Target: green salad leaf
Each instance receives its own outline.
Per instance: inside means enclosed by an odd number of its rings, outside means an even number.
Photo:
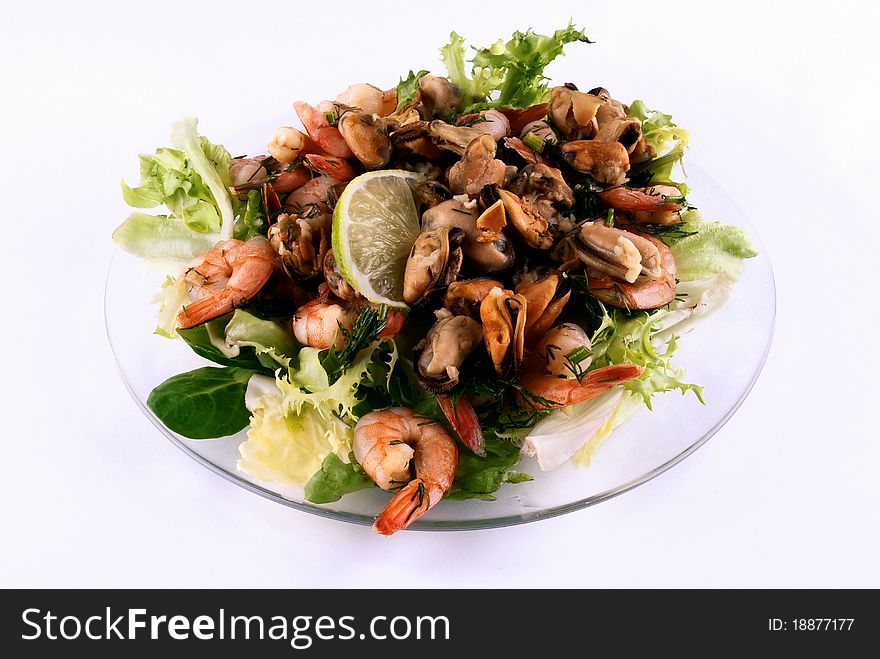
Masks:
[[[232,367],[219,368],[206,367],[173,376],[154,388],[148,397],[147,404],[165,426],[188,439],[209,439],[233,435],[247,426],[250,414],[244,403],[245,390],[254,371],[247,369]]]
[[[134,187],[121,183],[123,199],[134,208],[149,209],[164,205],[168,212],[159,216],[133,212],[113,234],[114,241],[127,251],[143,258],[188,261],[209,249],[219,240],[231,237],[237,202],[228,192],[231,156],[222,146],[213,144],[196,133],[196,119],[186,119],[173,126],[172,138],[175,148],[158,148],[153,155],[140,155],[140,184]]]
[[[562,53],[565,45],[575,42],[592,43],[584,32],[570,24],[565,28],[557,30],[550,36],[537,34],[531,30],[524,32],[516,31],[508,41],[501,40],[488,47],[475,49],[469,77],[465,60],[465,40],[453,31],[450,36],[450,43],[441,48],[441,58],[447,69],[449,79],[462,90],[465,106],[463,114],[487,107],[524,108],[546,101],[549,96],[549,90],[544,73],[546,66]]]
[[[654,149],[655,156],[652,160],[633,166],[630,176],[632,183],[637,185],[660,184],[669,184],[677,186],[685,196],[688,191],[687,184],[673,181],[673,170],[676,165],[681,165],[683,170],[683,158],[690,139],[688,131],[672,122],[672,115],[649,109],[643,101],[637,100],[630,105],[628,116],[639,118],[642,122],[643,135],[648,145]]]
[[[235,213],[234,198],[230,196],[228,189],[231,183],[229,171],[231,163],[231,156],[222,146],[213,144],[197,133],[197,119],[188,117],[172,125],[171,140],[173,145],[184,152],[195,173],[199,175],[209,190],[219,213],[220,223],[218,229],[221,239],[228,239],[232,237]]]
[[[684,370],[671,364],[671,359],[677,347],[676,337],[672,335],[660,347],[652,342],[653,335],[662,329],[657,325],[670,310],[665,309],[627,314],[618,309],[608,310],[599,302],[604,317],[600,327],[592,337],[594,367],[616,364],[631,363],[643,367],[641,375],[622,384],[625,390],[640,394],[646,404],[650,409],[652,395],[678,389],[682,394],[691,391],[703,402],[701,387],[683,381]]]
[[[261,235],[265,236],[268,230],[267,225],[267,219],[265,215],[263,204],[263,196],[261,190],[249,190],[247,200],[244,209],[234,226],[234,238],[244,241],[257,236]]]
[[[277,322],[261,319],[240,308],[230,313],[209,322],[186,329],[177,329],[178,333],[184,340],[198,355],[220,364],[231,366],[237,366],[271,374],[280,367],[286,366],[289,359],[297,354],[299,348],[294,338],[288,329]]]
[[[374,483],[360,467],[350,454],[348,462],[343,462],[337,454],[331,453],[325,457],[320,469],[309,479],[305,486],[305,498],[312,503],[320,504],[338,501],[343,495],[366,488],[374,487]]]
[[[216,235],[194,231],[182,220],[166,215],[151,215],[135,211],[112,234],[113,240],[126,251],[142,258],[188,261],[209,250],[216,242]]]
[[[519,483],[532,480],[531,475],[512,469],[520,462],[520,448],[515,444],[503,441],[487,439],[485,446],[487,454],[484,458],[467,451],[459,451],[459,462],[452,487],[445,498],[456,500],[475,498],[485,500],[495,500],[493,494],[503,483]]]
[[[198,355],[213,362],[226,366],[235,366],[261,372],[264,368],[253,350],[244,350],[234,357],[227,356],[226,352],[214,344],[218,335],[222,335],[232,316],[228,314],[208,323],[204,323],[188,329],[178,329],[177,333],[190,347]]]
[[[695,281],[722,274],[735,281],[740,275],[743,259],[754,257],[758,254],[743,228],[718,222],[707,222],[697,210],[693,209],[682,213],[682,229],[690,234],[674,243],[670,248],[676,263],[676,278],[680,281]]]
[[[410,70],[408,74],[405,78],[401,78],[397,86],[397,98],[398,102],[397,107],[398,111],[411,103],[415,97],[419,89],[418,83],[420,78],[429,73],[427,70],[421,70],[417,72]]]
[[[248,408],[252,411],[247,439],[239,445],[238,470],[262,481],[275,483],[284,486],[303,486],[320,469],[326,457],[333,453],[343,457],[351,451],[352,428],[338,416],[311,406],[305,406],[299,411],[291,410],[277,385],[277,380],[257,375],[252,378],[247,391]]]
[[[239,446],[240,455],[239,469],[255,478],[284,485],[304,485],[321,467],[327,456],[333,453],[343,458],[351,451],[352,428],[357,419],[355,410],[359,402],[358,395],[363,382],[369,380],[374,356],[387,361],[392,369],[397,350],[379,352],[380,340],[359,352],[348,369],[331,382],[331,375],[322,364],[322,351],[308,347],[302,348],[287,369],[281,369],[274,379],[258,376],[253,378],[248,389],[248,407],[253,413],[248,439]]]

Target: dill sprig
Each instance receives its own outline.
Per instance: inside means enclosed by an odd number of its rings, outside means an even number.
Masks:
[[[331,384],[338,380],[354,362],[359,352],[377,340],[380,333],[387,324],[387,308],[384,304],[377,309],[368,308],[358,317],[350,331],[340,324],[339,329],[345,338],[345,342],[342,350],[337,352],[336,347],[331,347],[321,359],[321,364],[328,375],[328,379]]]
[[[376,340],[381,332],[387,326],[387,305],[380,305],[378,309],[370,307],[360,314],[354,324],[350,332],[340,324],[340,330],[345,338],[345,344],[338,358],[344,372],[352,365],[358,353]]]
[[[510,382],[505,382],[508,387],[519,394],[520,401],[524,403],[527,410],[543,411],[547,411],[547,408],[557,407],[559,403],[541,396],[518,383]]]
[[[696,230],[688,230],[684,221],[679,223],[667,225],[657,225],[651,224],[641,225],[639,229],[656,237],[667,245],[671,246],[683,239],[698,233]]]
[[[605,215],[606,206],[596,193],[599,189],[588,183],[575,185],[573,192],[574,194],[574,203],[571,208],[571,213],[579,220],[584,220],[593,219]]]
[[[585,346],[581,346],[568,353],[565,357],[565,367],[581,384],[588,371],[579,365],[591,357],[592,350]]]

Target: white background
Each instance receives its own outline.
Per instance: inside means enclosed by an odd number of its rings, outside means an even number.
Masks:
[[[329,3],[190,3],[153,0],[141,3],[16,3],[0,21],[0,181],[4,187],[2,270],[2,451],[0,455],[0,586],[273,586],[780,587],[879,587],[880,434],[876,426],[878,400],[877,191],[878,20],[874,3],[667,2],[551,3]],[[559,81],[606,85],[619,99],[645,98],[690,129],[703,166],[756,223],[775,267],[778,295],[776,339],[764,372],[738,413],[704,448],[652,482],[596,507],[552,520],[493,531],[375,537],[365,529],[292,511],[240,489],[194,463],[164,439],[134,405],[117,374],[103,328],[103,282],[114,247],[109,234],[128,212],[119,196],[119,180],[137,177],[136,155],[167,143],[168,126],[183,114],[198,115],[202,132],[221,143],[249,123],[288,112],[292,100],[330,98],[351,81],[390,86],[409,68],[440,68],[437,50],[454,28],[481,46],[518,28],[555,29],[572,17],[598,43],[570,46],[568,60],[549,71]],[[261,151],[264,144],[233,144],[231,150]]]

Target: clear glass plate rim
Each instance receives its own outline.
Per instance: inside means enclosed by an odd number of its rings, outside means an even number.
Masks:
[[[724,426],[747,398],[763,369],[772,346],[777,312],[775,277],[770,257],[755,228],[750,225],[751,237],[760,248],[768,270],[772,308],[769,333],[757,366],[750,380],[736,400],[719,420],[692,444],[668,460],[649,471],[622,484],[586,498],[533,512],[473,520],[420,520],[406,530],[425,531],[461,531],[508,527],[548,519],[587,508],[620,495],[648,482],[678,464],[702,446]],[[249,481],[215,464],[189,447],[186,442],[167,429],[138,396],[121,365],[109,326],[107,301],[113,264],[124,253],[118,247],[111,258],[104,289],[104,317],[105,331],[118,372],[129,394],[138,407],[158,430],[174,445],[195,461],[230,482],[281,505],[325,518],[361,525],[371,525],[374,519],[360,514],[326,508],[286,498],[271,490]]]

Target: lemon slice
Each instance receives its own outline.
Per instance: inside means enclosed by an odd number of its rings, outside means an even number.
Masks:
[[[359,175],[347,185],[334,210],[332,233],[332,245],[335,258],[344,277],[354,289],[371,302],[401,309],[409,308],[403,301],[403,277],[407,259],[414,243],[420,232],[420,218],[409,184],[424,179],[419,174],[402,170],[380,170]]]

